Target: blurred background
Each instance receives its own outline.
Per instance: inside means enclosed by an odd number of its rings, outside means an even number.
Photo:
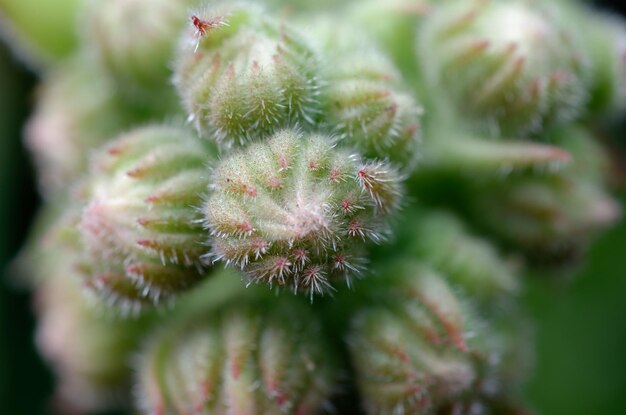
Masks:
[[[573,275],[563,279],[546,281],[539,276],[531,279],[524,299],[535,318],[537,355],[534,374],[527,388],[527,397],[538,414],[550,415],[626,414],[626,221],[621,223],[597,240],[582,267]],[[10,51],[5,40],[0,40],[0,414],[24,415],[49,413],[53,384],[51,375],[34,350],[33,331],[34,324],[29,295],[11,280],[11,260],[20,249],[38,204],[31,164],[21,144],[22,125],[32,107],[36,76],[21,64]],[[615,130],[622,149],[626,149],[626,121]],[[626,6],[608,1],[597,1],[603,7],[625,14]],[[52,0],[28,1],[33,4],[56,3]],[[626,193],[622,190],[620,197],[626,207]]]

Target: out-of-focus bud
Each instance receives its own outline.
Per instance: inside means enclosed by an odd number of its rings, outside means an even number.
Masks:
[[[559,264],[576,260],[588,245],[593,236],[616,220],[621,215],[619,206],[606,190],[602,179],[606,170],[606,159],[601,148],[584,129],[573,126],[551,132],[550,138],[572,154],[573,164],[555,173],[548,172],[511,177],[504,181],[497,181],[488,184],[475,183],[468,206],[472,218],[481,226],[513,248],[523,250],[531,259]]]
[[[141,339],[152,326],[154,315],[147,314],[135,319],[124,319],[110,313],[100,304],[90,302],[83,294],[77,265],[82,259],[80,235],[77,230],[74,210],[70,208],[62,215],[47,223],[44,230],[38,232],[37,244],[32,245],[23,262],[24,269],[36,283],[35,298],[35,311],[38,317],[36,336],[37,345],[44,358],[50,363],[58,379],[57,393],[59,400],[82,411],[94,411],[129,406],[132,375],[130,363]]]
[[[263,11],[253,5],[237,2],[233,4],[215,3],[205,11],[191,16],[190,29],[185,38],[176,62],[175,84],[189,116],[203,136],[210,138],[225,146],[243,145],[255,139],[262,138],[287,126],[309,127],[315,124],[319,115],[319,63],[315,52],[305,40],[288,26],[266,16]]]
[[[116,98],[112,85],[105,79],[94,74],[96,70],[78,59],[73,59],[60,66],[46,78],[40,90],[36,110],[27,125],[25,132],[26,143],[33,155],[37,164],[40,187],[43,194],[50,197],[66,189],[86,171],[90,150],[99,145],[128,125],[136,114]]]
[[[409,413],[413,414],[466,413],[469,407],[482,408],[481,413],[494,413],[501,402],[515,401],[515,382],[507,377],[504,365],[510,363],[506,358],[508,353],[506,339],[495,327],[487,327],[459,297],[445,279],[427,268],[410,261],[403,261],[380,268],[384,273],[378,276],[389,284],[381,300],[385,306],[369,304],[354,319],[349,340],[359,387],[365,410],[370,414],[382,414]]]
[[[353,147],[367,157],[387,159],[408,170],[414,167],[419,156],[422,108],[408,91],[397,69],[387,56],[375,47],[375,42],[368,37],[368,33],[338,20],[328,19],[317,22],[314,31],[315,38],[320,44],[328,63],[324,71],[327,84],[320,95],[323,103],[322,114],[322,125],[341,140],[341,144]]]
[[[418,258],[446,276],[464,293],[481,303],[493,301],[497,301],[503,296],[507,302],[517,292],[518,281],[514,272],[514,264],[506,262],[493,246],[486,240],[472,234],[468,231],[459,218],[450,213],[421,211],[411,223],[404,225],[400,233],[408,236],[410,242],[406,242],[405,249],[409,252],[417,254]]]
[[[389,220],[397,209],[401,199],[401,179],[393,168],[381,162],[367,161],[334,146],[328,138],[316,135],[301,135],[286,129],[264,142],[255,144],[223,161],[216,167],[213,182],[214,191],[204,206],[206,225],[213,235],[210,242],[213,260],[242,268],[250,282],[289,287],[295,291],[308,291],[311,296],[331,290],[334,284],[341,281],[350,282],[352,277],[358,275],[364,261],[363,251],[366,242],[380,243],[386,236]]]
[[[318,414],[327,403],[335,388],[337,371],[333,364],[333,353],[324,340],[319,322],[307,307],[292,299],[272,298],[271,302],[254,301],[227,306],[210,315],[197,316],[185,324],[178,324],[165,331],[146,348],[137,371],[139,385],[138,406],[145,415],[202,413],[221,414]]]
[[[200,209],[209,181],[209,167],[216,157],[213,148],[183,129],[157,125],[140,128],[123,134],[94,157],[91,176],[85,185],[87,201],[82,213],[80,228],[89,258],[85,265],[88,285],[103,293],[111,292],[116,295],[109,297],[127,308],[144,300],[158,304],[190,286],[205,275],[206,268],[200,258],[206,249],[204,243],[206,239]],[[125,300],[132,304],[124,305]]]
[[[448,100],[454,108],[485,129],[514,135],[542,131],[547,124],[568,122],[580,115],[586,104],[589,66],[584,46],[577,38],[576,27],[569,26],[557,8],[535,2],[519,0],[503,2],[491,1],[462,0],[445,4],[429,17],[419,33],[419,60],[431,89],[431,93]]]
[[[142,103],[163,111],[172,108],[178,108],[171,82],[172,69],[171,65],[178,39],[184,27],[187,17],[188,7],[198,2],[197,0],[112,0],[102,1],[92,0],[86,13],[83,31],[87,46],[92,48],[100,64],[115,82],[120,93],[133,102]]]

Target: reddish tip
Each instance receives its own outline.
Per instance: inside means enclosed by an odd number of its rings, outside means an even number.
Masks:
[[[196,32],[199,37],[203,37],[211,30],[225,23],[223,17],[217,17],[210,20],[206,20],[202,19],[195,15],[192,15],[191,18],[192,23],[196,29]]]

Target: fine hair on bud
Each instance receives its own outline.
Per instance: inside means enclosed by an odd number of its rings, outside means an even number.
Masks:
[[[92,161],[92,173],[83,186],[86,200],[80,223],[80,228],[88,256],[85,262],[86,284],[119,303],[124,308],[135,308],[144,303],[159,303],[174,297],[176,293],[188,288],[205,275],[207,270],[201,258],[205,249],[205,240],[199,208],[209,180],[209,167],[215,158],[214,149],[182,128],[159,125],[152,125],[125,132],[96,154]]]
[[[386,238],[388,223],[397,209],[401,199],[401,178],[393,168],[385,163],[367,160],[336,147],[327,137],[285,130],[276,134],[264,142],[254,144],[222,161],[216,166],[212,182],[213,191],[204,207],[205,225],[210,231],[211,259],[241,268],[250,282],[289,287],[295,292],[306,291],[311,296],[332,291],[337,282],[351,283],[352,278],[360,274],[365,261],[364,250],[367,242],[380,243]]]

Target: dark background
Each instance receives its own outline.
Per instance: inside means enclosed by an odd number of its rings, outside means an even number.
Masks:
[[[535,370],[526,394],[535,409],[545,415],[626,414],[626,224],[623,220],[617,227],[606,234],[595,244],[586,263],[573,280],[566,282],[532,281],[524,298],[537,322],[536,338],[537,354]],[[53,388],[51,375],[34,350],[33,333],[34,324],[28,294],[9,282],[10,261],[18,251],[27,232],[38,202],[30,163],[20,143],[22,124],[32,107],[35,77],[16,62],[0,41],[0,275],[0,382],[0,414],[31,415],[46,413]],[[620,2],[596,1],[604,7],[625,13],[626,5]],[[626,122],[619,138],[626,148]],[[626,196],[620,197],[626,205]]]

